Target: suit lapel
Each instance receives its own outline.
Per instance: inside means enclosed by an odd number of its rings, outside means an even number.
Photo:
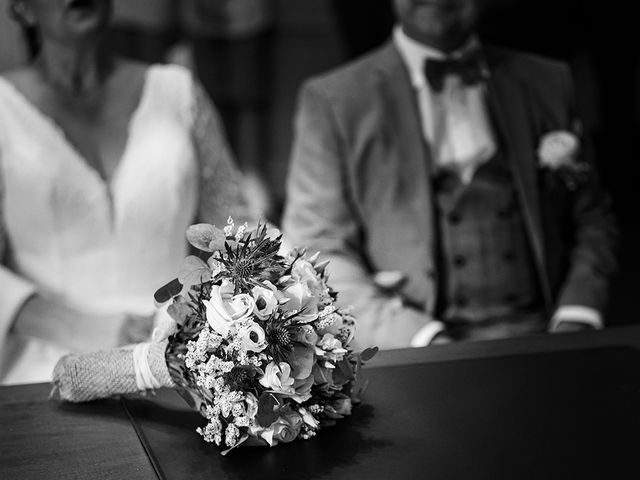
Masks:
[[[535,128],[527,114],[529,109],[523,88],[516,77],[508,73],[511,66],[506,59],[498,54],[492,55],[489,49],[487,55],[491,76],[487,83],[487,101],[498,131],[500,146],[511,166],[517,190],[523,209],[527,230],[541,282],[542,292],[547,308],[551,308],[551,295],[546,266],[546,256],[544,248],[537,182],[537,162],[535,157],[536,147]]]
[[[420,116],[416,98],[405,64],[393,44],[389,43],[382,51],[378,68],[380,91],[385,109],[389,116],[387,123],[390,127],[392,142],[391,148],[396,149],[399,161],[397,175],[403,177],[402,185],[410,186],[414,191],[409,196],[412,203],[409,207],[413,226],[418,232],[418,236],[425,245],[426,271],[435,272],[434,253],[434,223],[430,174],[431,156],[423,138]],[[435,293],[431,292],[427,299],[426,311],[433,311],[435,297]]]

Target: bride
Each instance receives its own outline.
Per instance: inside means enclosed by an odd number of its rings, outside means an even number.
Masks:
[[[0,257],[0,384],[49,381],[54,362],[64,353],[108,348],[132,339],[131,331],[148,331],[154,310],[153,291],[175,276],[187,251],[184,233],[189,224],[200,221],[222,225],[230,214],[237,221],[254,217],[242,194],[241,180],[231,158],[216,111],[187,70],[174,65],[144,65],[112,56],[105,39],[112,9],[110,0],[10,0],[11,15],[38,39],[38,50],[33,63],[0,76]]]

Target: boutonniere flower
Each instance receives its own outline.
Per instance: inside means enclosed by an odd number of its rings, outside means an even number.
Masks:
[[[571,132],[561,130],[549,132],[542,137],[537,151],[540,164],[540,167],[555,173],[561,178],[569,190],[575,190],[579,184],[585,181],[589,171],[589,165],[583,162],[578,162],[578,157],[580,150],[580,142],[577,136]]]
[[[538,154],[541,166],[549,168],[553,170],[567,166],[574,163],[579,150],[579,140],[573,133],[566,131],[553,131],[544,135],[541,140],[538,150]]]

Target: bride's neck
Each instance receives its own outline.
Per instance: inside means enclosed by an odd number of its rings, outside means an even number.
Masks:
[[[114,60],[109,50],[98,42],[89,42],[71,47],[52,43],[45,44],[39,56],[35,62],[35,67],[49,85],[61,93],[74,97],[89,95],[99,90],[113,69]]]

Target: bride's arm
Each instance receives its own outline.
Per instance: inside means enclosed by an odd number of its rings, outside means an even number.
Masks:
[[[45,298],[38,293],[36,285],[7,267],[4,262],[9,250],[9,241],[3,216],[4,183],[2,177],[2,171],[0,168],[0,261],[0,297],[0,348],[9,334],[38,338],[49,341],[76,351],[92,350],[99,346],[88,343],[90,338],[99,339],[104,342],[105,338],[119,339],[124,321],[123,316],[105,316],[98,322],[87,322],[87,314],[79,311],[54,300]],[[96,335],[96,328],[100,329],[100,334]]]
[[[262,214],[260,206],[249,197],[249,184],[234,162],[219,115],[212,102],[199,84],[194,81],[192,105],[193,122],[192,129],[192,134],[194,145],[200,168],[200,179],[198,221],[214,224],[220,228],[224,227],[229,216],[233,218],[236,225],[240,225],[246,221],[251,225],[255,224]]]
[[[75,351],[93,350],[105,344],[106,339],[112,339],[113,344],[122,342],[128,322],[123,315],[101,315],[98,322],[86,322],[89,314],[77,310],[58,301],[44,297],[39,293],[36,285],[6,266],[5,261],[9,254],[10,246],[9,237],[4,219],[4,181],[0,167],[0,349],[9,334],[37,338],[48,341]],[[2,159],[0,151],[0,166]],[[92,343],[92,339],[99,343]]]
[[[2,170],[0,167],[0,345],[12,327],[15,319],[24,304],[36,291],[35,286],[29,281],[5,266],[4,261],[7,255],[8,245],[8,240],[4,220],[4,181],[2,177]],[[1,151],[0,153],[0,166],[1,164]]]
[[[97,317],[99,321],[87,321],[89,314],[77,310],[60,302],[34,294],[26,300],[17,314],[9,331],[13,334],[45,340],[66,348],[72,351],[90,351],[102,349],[106,345],[117,345],[130,342],[121,340],[127,323],[125,315],[91,315],[92,319]]]

